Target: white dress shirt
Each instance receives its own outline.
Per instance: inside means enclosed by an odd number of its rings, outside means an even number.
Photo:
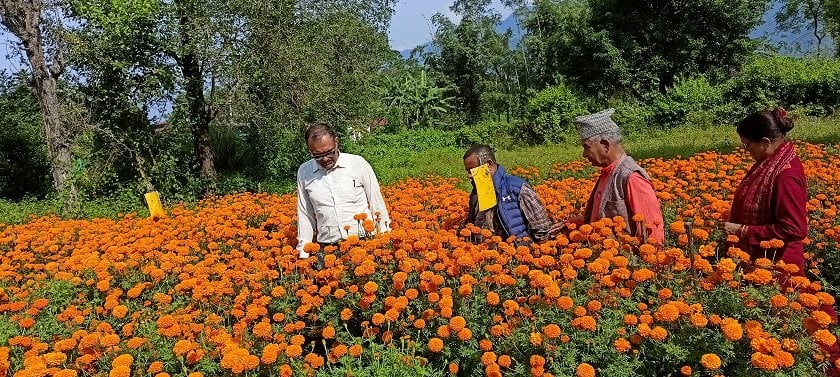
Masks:
[[[306,258],[310,255],[303,251],[304,245],[314,242],[334,243],[360,232],[359,222],[353,219],[355,214],[366,213],[368,219],[375,221],[375,213],[379,212],[380,221],[378,225],[380,231],[390,231],[390,218],[376,176],[368,162],[361,156],[340,152],[335,165],[332,169],[326,170],[313,159],[305,162],[299,167],[297,174],[298,241],[297,248],[301,258]],[[349,226],[349,231],[345,230],[345,226]]]

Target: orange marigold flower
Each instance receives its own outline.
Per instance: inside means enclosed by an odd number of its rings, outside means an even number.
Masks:
[[[273,330],[271,324],[267,321],[262,321],[253,326],[252,333],[257,337],[263,339],[271,339],[273,336]]]
[[[593,331],[593,332],[597,330],[597,322],[593,317],[589,316],[584,316],[576,318],[571,321],[572,326],[576,328],[589,331]]]
[[[529,360],[530,364],[530,366],[535,367],[541,367],[545,365],[545,359],[543,356],[537,355],[531,355]]]
[[[773,356],[764,354],[759,352],[756,352],[751,355],[751,364],[755,367],[762,370],[769,371],[774,371],[778,369],[778,364]]]
[[[668,322],[672,322],[678,319],[680,315],[679,310],[675,304],[667,303],[660,306],[658,310],[654,314],[654,318],[659,321]]]
[[[336,331],[334,327],[330,325],[327,325],[322,331],[322,337],[325,339],[333,339],[336,335]]]
[[[593,366],[587,363],[582,363],[577,366],[576,371],[576,377],[594,377],[595,375],[595,370]]]
[[[117,366],[123,366],[130,367],[134,360],[132,355],[128,354],[122,354],[118,356],[112,361],[112,366],[116,367]]]
[[[471,339],[472,337],[472,331],[468,328],[464,327],[466,328],[461,329],[457,334],[458,338],[462,341],[466,341]]]
[[[443,348],[444,344],[442,339],[434,337],[428,340],[428,347],[431,352],[436,353],[440,352]]]
[[[128,312],[128,308],[124,305],[117,305],[112,309],[111,314],[116,318],[120,319],[124,318],[127,314]]]
[[[452,362],[448,364],[448,369],[450,373],[450,374],[455,375],[458,373],[459,367],[457,363],[456,362]]]
[[[466,320],[461,316],[453,316],[449,321],[449,327],[452,332],[456,332],[456,333],[462,329],[466,326]]]
[[[132,337],[126,344],[126,346],[130,349],[136,349],[140,347],[145,344],[146,344],[147,340],[147,339],[140,337]]]
[[[715,370],[721,367],[721,361],[720,357],[716,354],[711,353],[709,354],[705,354],[701,356],[700,362],[703,367],[709,370]]]
[[[112,368],[109,373],[109,377],[130,377],[130,367],[120,365]]]
[[[115,346],[120,343],[120,338],[118,335],[114,334],[108,334],[100,338],[100,342],[101,346],[106,347],[110,347]]]
[[[286,347],[285,352],[286,356],[293,359],[301,356],[302,354],[302,349],[300,345],[294,344],[292,344]]]
[[[302,346],[305,342],[305,337],[299,334],[295,334],[297,335],[293,335],[290,340],[290,344],[296,345],[300,345]]]
[[[53,348],[58,352],[65,352],[74,349],[76,346],[76,340],[72,338],[68,339],[65,339],[57,341],[54,343]]]
[[[155,361],[151,363],[147,369],[147,373],[152,374],[156,374],[162,371],[164,367],[164,364],[160,361]]]
[[[47,366],[58,366],[64,363],[67,359],[67,355],[63,352],[50,352],[42,355],[43,359]],[[0,365],[2,362],[0,360]]]
[[[502,355],[498,358],[497,362],[499,366],[506,368],[510,367],[512,360],[510,356],[508,355]]]
[[[314,369],[320,368],[320,367],[324,365],[324,359],[323,357],[313,353],[310,353],[305,356],[305,361]]]
[[[631,349],[631,344],[627,339],[623,338],[619,338],[614,341],[614,346],[616,350],[620,353],[625,353]]]
[[[368,282],[364,284],[363,289],[364,292],[368,294],[372,294],[376,292],[378,289],[378,284],[372,281],[368,281]]]
[[[568,296],[562,296],[557,299],[557,304],[559,308],[563,310],[567,310],[571,309],[574,305],[574,302],[572,298]]]
[[[824,329],[821,329],[814,332],[813,336],[817,343],[826,347],[830,347],[834,345],[837,340],[836,336],[829,331]]]
[[[727,339],[731,341],[735,341],[740,340],[743,336],[743,330],[741,325],[737,321],[733,319],[728,318],[721,321],[721,329],[724,335]]]
[[[556,324],[551,323],[553,324],[546,325],[543,329],[543,333],[547,338],[551,339],[555,339],[559,337],[561,335],[562,331],[560,327]]]
[[[795,360],[792,354],[788,352],[784,351],[777,351],[772,354],[777,364],[780,368],[789,368],[793,366],[795,362]]]
[[[495,292],[491,291],[486,293],[486,300],[489,305],[494,306],[498,305],[500,302],[500,296]]]
[[[661,341],[665,339],[667,337],[668,333],[666,329],[660,326],[655,326],[655,327],[651,329],[649,336],[650,338],[654,340]]]
[[[777,295],[772,296],[770,300],[772,307],[777,308],[782,308],[788,306],[788,299],[786,296],[779,294],[775,294]]]
[[[542,345],[542,337],[540,333],[536,332],[531,332],[530,335],[529,340],[531,344],[535,346],[539,346]]]
[[[497,357],[497,355],[493,352],[487,351],[482,354],[481,359],[482,364],[486,366],[491,364],[496,363]]]

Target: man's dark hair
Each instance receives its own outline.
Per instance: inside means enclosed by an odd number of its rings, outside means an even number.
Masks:
[[[489,145],[481,144],[476,144],[469,148],[464,154],[463,159],[467,159],[469,157],[473,155],[477,155],[480,163],[491,161],[496,162],[496,160],[493,149]]]
[[[336,134],[334,130],[328,125],[326,123],[318,122],[319,123],[314,123],[308,126],[304,134],[304,138],[307,143],[312,140],[316,140],[326,135],[330,136],[334,139],[336,139]]]

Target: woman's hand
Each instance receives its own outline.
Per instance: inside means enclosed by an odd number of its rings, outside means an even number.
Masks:
[[[742,225],[740,224],[733,223],[729,222],[724,222],[723,225],[724,231],[728,234],[733,234],[737,235],[740,231]]]

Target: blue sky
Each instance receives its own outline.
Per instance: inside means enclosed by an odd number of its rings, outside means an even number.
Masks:
[[[454,0],[400,0],[396,5],[389,32],[389,41],[392,48],[399,51],[413,48],[431,40],[433,31],[430,18],[437,13],[443,13],[454,21],[458,21],[457,17],[448,8],[453,4]],[[503,19],[512,13],[511,9],[503,7],[500,0],[493,0],[492,7],[501,14]]]

